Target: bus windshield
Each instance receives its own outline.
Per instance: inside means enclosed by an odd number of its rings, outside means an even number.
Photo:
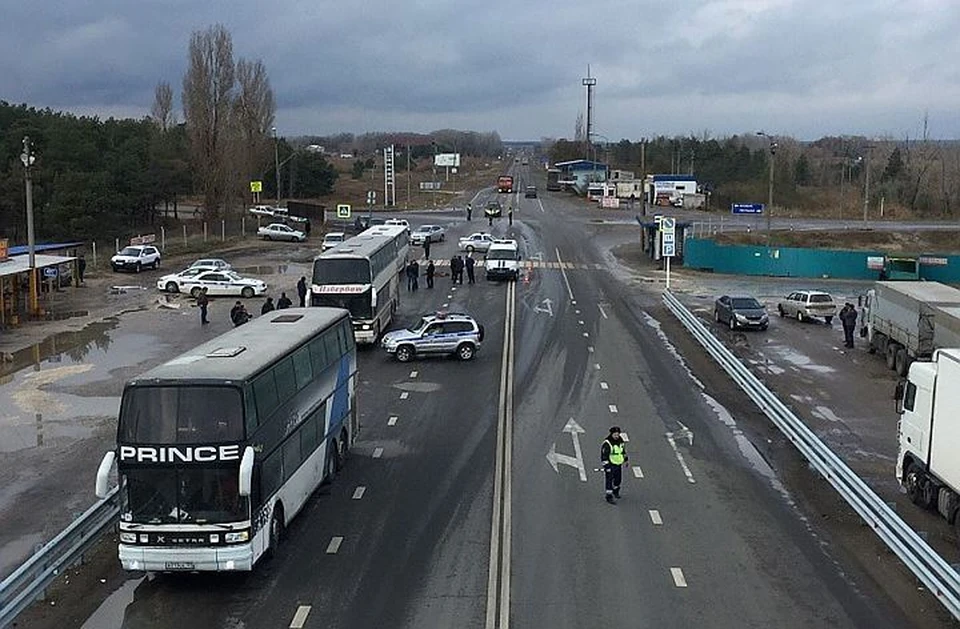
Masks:
[[[318,294],[314,294],[312,303],[316,306],[344,308],[349,311],[352,319],[369,319],[373,318],[373,314],[371,289],[366,290],[361,293],[332,293],[326,292]]]
[[[243,406],[239,389],[220,385],[192,386],[137,386],[130,388],[124,393],[119,420],[118,441],[122,444],[175,444],[236,442],[244,438]]]
[[[192,523],[196,524],[232,522],[249,518],[248,499],[238,495],[238,466],[208,468],[163,466],[126,469],[121,472],[121,519],[126,522],[145,524]]]
[[[371,278],[369,261],[365,259],[319,258],[314,261],[313,280],[313,285],[348,284],[371,284]]]

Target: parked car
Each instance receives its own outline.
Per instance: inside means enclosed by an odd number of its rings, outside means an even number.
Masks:
[[[495,239],[492,235],[482,232],[477,232],[467,236],[463,237],[459,239],[459,249],[471,253],[475,251],[486,252]]]
[[[387,353],[395,355],[398,361],[405,362],[412,360],[417,354],[430,355],[455,355],[462,361],[471,360],[479,349],[484,337],[484,327],[468,314],[440,312],[434,315],[423,316],[413,328],[388,332],[381,340],[381,345]]]
[[[838,307],[832,296],[826,292],[818,291],[803,290],[790,293],[779,302],[777,308],[781,317],[795,317],[800,321],[817,317],[823,318],[827,325],[831,324],[838,311]]]
[[[424,225],[419,227],[411,234],[410,239],[411,244],[416,245],[422,245],[428,241],[432,243],[437,242],[443,242],[445,239],[445,233],[444,228],[438,225]]]
[[[180,290],[188,293],[194,297],[198,296],[203,288],[207,288],[208,296],[238,296],[249,298],[265,293],[267,287],[266,283],[258,279],[242,277],[233,271],[209,271],[189,278],[185,278],[180,284]]]
[[[233,268],[229,263],[222,259],[212,259],[200,259],[191,264],[189,268],[198,268],[218,270],[230,270]]]
[[[530,185],[525,187],[525,198],[537,198],[538,194],[537,187],[534,185]]]
[[[346,240],[346,235],[342,232],[328,232],[324,237],[321,245],[322,251],[326,251],[329,249],[334,248]]]
[[[186,269],[177,273],[165,275],[158,279],[156,285],[159,290],[171,293],[176,293],[181,292],[183,283],[189,279],[194,278],[201,274],[213,271],[219,271],[223,270],[210,267],[192,266]]]
[[[410,225],[408,221],[405,219],[392,218],[394,219],[387,219],[384,224],[388,225],[401,226],[405,227],[409,230]]]
[[[769,318],[764,306],[756,298],[749,296],[725,296],[718,297],[715,303],[714,317],[717,322],[728,325],[732,331],[738,328],[746,328],[766,330],[769,323]]]
[[[125,247],[111,258],[111,265],[114,271],[127,270],[133,270],[139,273],[142,269],[147,268],[155,269],[160,267],[161,259],[161,255],[159,251],[155,246],[149,245],[135,245]]]
[[[286,240],[296,242],[302,242],[307,239],[304,232],[292,228],[282,223],[274,223],[264,227],[260,227],[257,232],[260,237],[266,240]]]

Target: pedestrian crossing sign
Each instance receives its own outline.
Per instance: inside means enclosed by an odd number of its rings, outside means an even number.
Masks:
[[[337,204],[337,219],[349,219],[351,216],[351,205],[347,204]]]

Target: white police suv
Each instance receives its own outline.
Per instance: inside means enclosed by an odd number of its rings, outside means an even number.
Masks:
[[[423,316],[413,328],[388,332],[382,337],[381,346],[390,354],[394,354],[399,362],[408,362],[418,355],[454,355],[462,361],[471,360],[479,349],[484,337],[484,328],[470,314],[439,312],[434,315]]]

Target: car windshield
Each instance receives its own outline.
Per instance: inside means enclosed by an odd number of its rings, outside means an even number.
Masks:
[[[236,442],[243,438],[243,409],[240,391],[234,387],[220,386],[136,386],[128,389],[123,396],[119,419],[118,442],[130,444],[183,444]]]
[[[136,257],[140,255],[141,249],[134,247],[126,247],[118,253],[119,255]]]
[[[756,299],[752,298],[732,298],[731,301],[732,307],[736,309],[761,309],[762,307]]]
[[[121,497],[121,520],[128,522],[147,524],[180,523],[193,523],[197,524],[233,522],[249,518],[248,498],[238,495],[239,464],[209,468],[178,466],[131,468],[122,469],[120,477]]]
[[[810,297],[810,303],[832,303],[833,301],[832,297],[827,294],[812,294]]]
[[[419,320],[414,326],[408,329],[411,332],[415,333],[419,333],[423,331],[430,321],[424,317]]]

